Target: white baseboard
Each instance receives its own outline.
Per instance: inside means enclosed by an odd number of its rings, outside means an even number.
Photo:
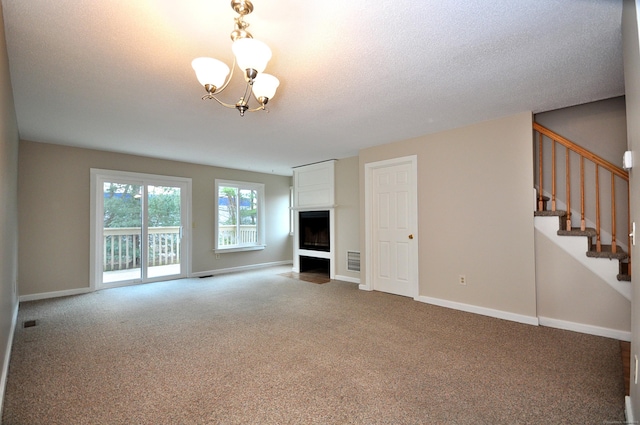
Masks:
[[[417,296],[416,300],[425,303],[453,309],[482,315],[502,319],[535,326],[539,324],[538,318],[499,310],[461,303],[424,296]]]
[[[285,260],[276,262],[264,263],[242,266],[206,271],[191,273],[190,277],[201,277],[231,273],[251,270],[276,266],[288,265],[293,264],[293,260]]]
[[[81,288],[66,290],[34,294],[20,296],[18,301],[22,302],[67,296],[78,295],[93,292],[93,288],[87,287],[85,288]],[[199,272],[190,274],[190,277],[195,277],[215,275],[249,270],[269,267],[283,265],[292,264],[291,260],[285,261],[258,264],[238,267]]]
[[[634,420],[634,415],[632,405],[632,401],[630,396],[625,396],[625,411],[626,423],[629,424],[634,424],[638,423]]]
[[[9,333],[5,352],[3,362],[2,368],[2,372],[0,378],[0,412],[2,412],[3,406],[4,397],[8,375],[8,372],[14,335],[15,329],[17,324],[17,320],[19,304],[20,303],[16,302],[12,313],[11,328]],[[2,421],[0,414],[0,425]]]
[[[66,290],[34,294],[27,295],[23,295],[18,298],[20,302],[32,301],[44,299],[62,297],[67,296],[78,295],[93,292],[91,288],[87,287],[85,288],[81,288]]]
[[[349,276],[340,275],[336,275],[334,280],[338,280],[353,283],[360,284],[360,278],[348,277]]]
[[[631,331],[624,331],[584,324],[544,317],[539,317],[540,325],[560,329],[598,336],[606,337],[624,341],[631,341]]]

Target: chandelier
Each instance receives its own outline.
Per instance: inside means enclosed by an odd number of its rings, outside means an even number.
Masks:
[[[266,109],[266,104],[273,98],[280,81],[275,77],[263,72],[272,55],[270,48],[264,43],[255,39],[247,30],[249,24],[244,21],[244,17],[253,11],[253,4],[248,0],[231,0],[231,7],[239,16],[235,18],[235,29],[231,32],[232,48],[234,55],[234,62],[230,72],[230,68],[223,62],[214,58],[200,57],[193,60],[192,65],[198,80],[204,87],[207,93],[201,99],[213,99],[225,107],[237,109],[242,117],[247,112],[254,112]],[[235,104],[224,103],[216,96],[225,89],[233,77],[233,71],[237,68],[243,73],[246,84],[244,93]],[[249,105],[252,95],[258,103],[254,108]]]

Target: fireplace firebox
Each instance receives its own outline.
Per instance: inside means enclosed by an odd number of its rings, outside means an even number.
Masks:
[[[330,249],[330,218],[329,211],[299,211],[299,248],[306,250],[324,251],[329,253]]]

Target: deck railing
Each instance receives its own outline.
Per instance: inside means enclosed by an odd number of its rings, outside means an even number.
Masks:
[[[257,225],[229,225],[227,226],[219,226],[218,233],[218,247],[227,247],[237,245],[253,244],[258,242]]]
[[[134,227],[126,228],[103,228],[103,271],[127,270],[140,267],[140,251],[141,229]],[[149,266],[180,264],[180,226],[171,226],[169,227],[154,227],[148,228],[148,243],[147,247],[149,262]]]
[[[543,210],[547,202],[544,196],[545,187],[545,176],[544,155],[545,149],[551,149],[550,183],[551,187],[550,191],[551,211],[556,211],[558,200],[557,186],[558,180],[557,166],[558,162],[557,145],[564,151],[560,166],[564,165],[564,201],[566,205],[566,230],[572,230],[572,189],[579,185],[579,192],[580,230],[585,231],[587,219],[586,215],[585,198],[589,197],[594,204],[595,213],[596,251],[602,252],[602,220],[601,198],[610,198],[610,210],[606,214],[610,219],[610,227],[606,224],[611,236],[611,253],[618,253],[618,241],[624,240],[630,252],[631,246],[630,239],[624,234],[621,240],[618,236],[619,223],[615,220],[621,210],[629,219],[629,177],[627,172],[586,149],[535,122],[532,127],[537,135],[538,165],[538,210]],[[585,162],[590,165],[590,170],[593,170],[594,184],[585,183]],[[579,163],[579,173],[571,173],[571,163]],[[610,183],[601,184],[601,179],[607,180],[610,176]],[[579,184],[571,182],[579,179]],[[617,192],[622,192],[621,196],[616,196]],[[547,175],[546,182],[550,182]],[[630,222],[625,225],[630,227]],[[629,263],[629,275],[631,268]]]

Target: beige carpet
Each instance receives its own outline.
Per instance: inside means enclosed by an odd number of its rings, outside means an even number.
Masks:
[[[528,326],[428,305],[410,299],[377,292],[360,292],[355,284],[336,281],[318,285],[278,275],[288,270],[281,267],[259,271],[114,289],[74,297],[22,303],[18,322],[37,319],[37,326],[16,329],[4,405],[3,424],[507,424],[601,424],[607,421],[623,421],[624,390],[618,341],[548,328]]]

